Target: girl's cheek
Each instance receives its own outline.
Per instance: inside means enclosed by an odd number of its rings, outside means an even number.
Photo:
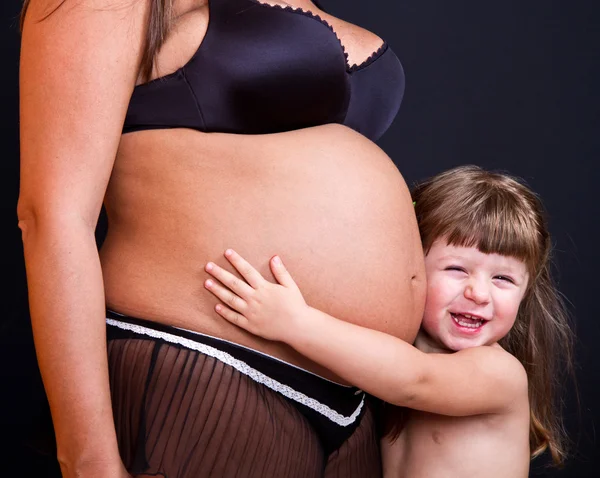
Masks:
[[[433,275],[432,277],[428,277],[427,282],[428,289],[428,293],[438,296],[444,293],[454,286],[452,278],[448,277],[444,277],[439,275]]]
[[[425,328],[426,331],[431,328],[432,325],[435,321],[436,317],[436,312],[438,308],[434,300],[430,296],[427,300],[425,307],[424,314],[422,319],[421,326]]]
[[[522,301],[519,295],[515,294],[507,294],[507,296],[500,298],[497,303],[500,308],[500,313],[508,320],[514,321],[516,318]]]
[[[432,336],[437,336],[437,329],[435,325],[435,320],[432,318],[427,314],[426,313],[421,324],[421,326],[426,333]]]

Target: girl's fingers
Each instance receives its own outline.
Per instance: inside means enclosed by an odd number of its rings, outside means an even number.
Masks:
[[[244,299],[240,297],[234,293],[230,290],[224,287],[215,281],[215,280],[209,279],[204,282],[206,288],[218,298],[226,304],[232,309],[238,312],[242,313],[246,310],[247,304]]]
[[[237,295],[245,299],[253,292],[253,288],[251,286],[228,271],[213,263],[210,262],[205,265],[205,270],[211,275]]]
[[[236,312],[225,305],[221,304],[217,304],[215,307],[216,312],[228,321],[242,328],[246,329],[248,325],[248,320],[242,315]]]
[[[225,252],[225,256],[246,281],[254,288],[259,287],[265,280],[259,272],[239,254],[231,249],[227,249]]]
[[[270,267],[273,274],[277,281],[282,285],[286,287],[297,287],[295,282],[286,268],[279,256],[274,256],[270,262]]]

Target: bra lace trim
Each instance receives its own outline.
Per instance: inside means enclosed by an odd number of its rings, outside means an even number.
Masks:
[[[354,64],[348,69],[348,73],[353,73],[357,71],[361,70],[369,66],[384,54],[387,49],[388,49],[389,45],[384,41],[382,45],[378,49],[372,53],[369,57],[359,64]]]
[[[351,73],[366,67],[375,61],[387,48],[387,43],[384,41],[382,45],[365,60],[358,64],[350,65],[348,54],[343,43],[332,25],[320,16],[308,10],[305,10],[300,7],[295,7],[288,5],[272,4],[259,0],[249,0],[255,4],[267,8],[271,8],[302,15],[317,21],[324,25],[330,30],[337,40],[344,56],[347,73]]]

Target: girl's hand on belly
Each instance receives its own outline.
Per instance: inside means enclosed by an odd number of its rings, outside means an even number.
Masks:
[[[216,312],[230,322],[254,334],[270,340],[283,341],[292,334],[309,307],[306,303],[298,287],[278,256],[271,257],[270,268],[278,284],[267,281],[259,272],[235,251],[228,249],[224,254],[227,259],[240,274],[244,281],[210,261],[204,269],[217,280],[207,279],[204,284],[207,289],[223,302],[215,306]]]

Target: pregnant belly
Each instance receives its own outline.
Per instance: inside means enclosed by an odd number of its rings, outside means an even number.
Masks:
[[[116,310],[226,338],[296,362],[296,358],[278,344],[267,343],[249,335],[220,319],[214,312],[215,299],[203,287],[205,263],[210,260],[228,267],[222,255],[226,247],[235,248],[272,281],[267,262],[273,254],[281,255],[309,304],[344,320],[391,333],[411,341],[420,323],[424,291],[423,258],[411,199],[402,176],[387,155],[376,145],[350,130],[340,126],[325,126],[287,133],[255,136],[205,134],[184,130],[142,132],[124,137],[106,199],[110,229],[101,251],[107,303]]]

